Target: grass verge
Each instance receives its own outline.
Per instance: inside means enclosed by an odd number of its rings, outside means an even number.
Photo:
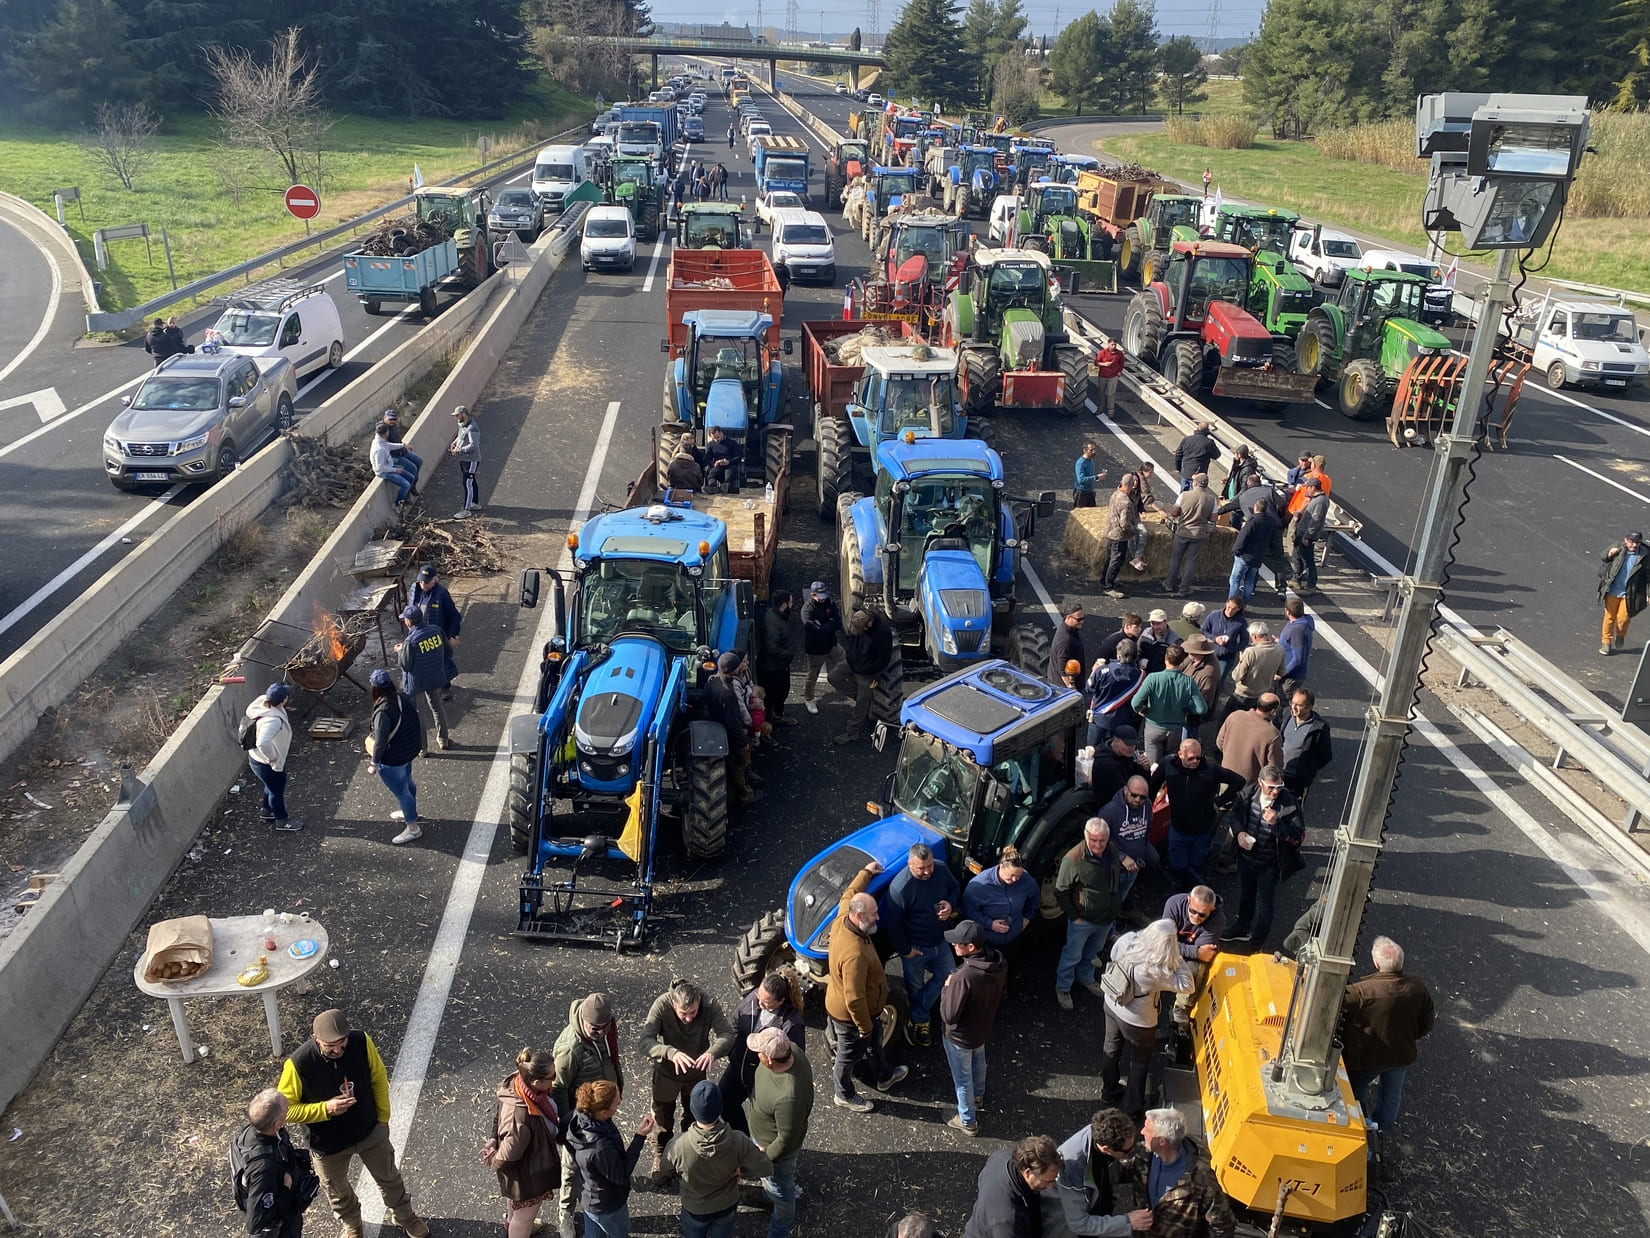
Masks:
[[[106,310],[139,305],[171,289],[161,233],[166,228],[178,285],[303,238],[305,226],[285,212],[283,178],[272,174],[250,177],[235,195],[221,178],[216,122],[202,115],[170,118],[165,132],[156,139],[154,159],[130,192],[99,167],[75,134],[27,124],[11,116],[0,120],[0,161],[7,189],[53,214],[53,190],[78,185],[82,201],[65,205],[68,229],[92,269],[92,234],[100,228],[143,222],[151,228],[148,251],[142,239],[111,242],[109,267],[92,274],[104,284],[101,302]],[[322,231],[405,193],[415,162],[431,183],[479,165],[478,138],[491,139],[489,159],[529,145],[595,112],[592,103],[547,83],[537,87],[517,114],[492,120],[384,120],[342,116],[327,136],[321,214],[310,227]]]
[[[1188,183],[1199,183],[1205,165],[1213,170],[1215,182],[1228,196],[1296,211],[1311,220],[1370,234],[1423,253],[1427,242],[1418,218],[1427,180],[1423,169],[1408,173],[1360,162],[1326,158],[1313,143],[1260,140],[1250,149],[1224,150],[1175,143],[1164,133],[1112,137],[1098,144],[1104,154],[1135,161]],[[1543,275],[1641,291],[1650,291],[1650,240],[1640,219],[1567,218]]]

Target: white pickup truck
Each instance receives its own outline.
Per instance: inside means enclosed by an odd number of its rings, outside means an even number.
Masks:
[[[1516,341],[1531,349],[1533,369],[1543,374],[1549,387],[1555,391],[1565,386],[1598,385],[1615,388],[1646,385],[1650,380],[1650,360],[1633,314],[1622,305],[1605,301],[1547,299],[1537,304],[1531,317],[1517,326]]]
[[[1342,284],[1347,271],[1362,266],[1362,249],[1353,237],[1321,227],[1295,231],[1291,237],[1288,258],[1299,271],[1320,284],[1332,287]]]

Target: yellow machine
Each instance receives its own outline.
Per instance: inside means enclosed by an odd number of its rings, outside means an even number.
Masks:
[[[1361,1215],[1366,1209],[1366,1130],[1344,1069],[1338,1071],[1338,1086],[1328,1098],[1313,1099],[1307,1109],[1272,1078],[1287,1024],[1296,969],[1293,963],[1266,955],[1220,954],[1211,963],[1208,979],[1193,1010],[1193,1046],[1209,1157],[1220,1184],[1235,1203],[1263,1214],[1275,1213],[1284,1190],[1283,1215],[1310,1225],[1326,1225]]]

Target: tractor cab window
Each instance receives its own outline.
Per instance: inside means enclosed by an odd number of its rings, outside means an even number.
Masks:
[[[965,178],[971,178],[975,172],[983,170],[989,171],[995,168],[995,150],[989,150],[965,152],[961,165]]]
[[[1289,221],[1281,217],[1261,217],[1239,218],[1236,229],[1236,242],[1250,248],[1256,248],[1267,251],[1284,252],[1287,247],[1291,230]]]
[[[718,338],[700,340],[696,349],[695,390],[702,397],[713,381],[720,379],[735,379],[747,384],[755,383],[759,377],[756,340],[749,338],[732,339]]]
[[[998,796],[988,802],[982,817],[982,827],[974,850],[981,856],[996,856],[1005,845],[1015,842],[1027,814],[1038,801],[1040,751],[1035,749],[1011,760],[1000,761],[991,767],[990,776],[1001,790]]]
[[[859,142],[848,142],[841,145],[841,155],[844,161],[857,161],[863,164],[867,157],[867,147],[865,143]]]
[[[1076,206],[1075,190],[1061,186],[1044,190],[1042,194],[1042,214],[1047,215],[1074,215]]]
[[[989,297],[992,301],[1004,303],[1015,300],[1022,304],[1040,304],[1046,279],[1041,267],[1031,263],[1011,264],[998,262],[991,269],[988,286]]]
[[[1168,230],[1184,225],[1196,227],[1199,210],[1199,202],[1193,201],[1177,201],[1164,204],[1162,214],[1162,227]]]
[[[1369,292],[1369,286],[1366,282],[1349,279],[1343,281],[1337,302],[1341,308],[1358,317],[1362,316],[1360,305],[1361,300]]]
[[[856,401],[864,408],[874,413],[881,405],[883,393],[884,381],[883,373],[876,370],[868,370],[861,383]]]
[[[894,256],[896,267],[918,254],[926,255],[931,269],[937,269],[945,263],[947,246],[946,237],[940,230],[931,228],[905,228],[900,230]]]
[[[697,643],[698,621],[693,584],[677,564],[643,560],[604,559],[583,577],[580,586],[580,631],[583,644],[606,643],[625,633],[653,635],[675,650],[689,650]]]
[[[901,592],[914,591],[924,551],[936,543],[961,541],[975,558],[985,576],[990,579],[996,531],[995,494],[989,481],[983,477],[951,478],[934,478],[914,480],[902,500],[898,534],[902,548],[898,586]]]
[[[1190,266],[1189,300],[1191,304],[1201,306],[1212,299],[1220,299],[1239,304],[1243,302],[1248,286],[1248,266],[1246,260],[1226,257],[1200,257],[1193,263],[1175,263],[1171,265],[1171,290],[1174,272]]]
[[[886,381],[879,426],[882,438],[895,437],[904,430],[931,431],[935,437],[949,438],[954,436],[956,426],[953,407],[952,378],[948,375],[893,375]]]
[[[726,249],[736,247],[737,224],[727,214],[704,214],[695,212],[689,215],[685,233],[687,242],[691,247],[702,248],[716,247]]]
[[[960,843],[967,839],[980,777],[979,767],[962,753],[949,748],[933,737],[909,732],[902,745],[893,799],[895,807]]]
[[[1371,311],[1385,316],[1397,316],[1418,318],[1421,311],[1424,292],[1424,286],[1417,283],[1392,281],[1376,284],[1371,295]]]

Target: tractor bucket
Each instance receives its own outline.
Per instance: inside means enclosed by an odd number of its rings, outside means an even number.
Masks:
[[[1002,392],[998,402],[1004,407],[1035,408],[1052,408],[1061,406],[1064,398],[1064,373],[1056,371],[1007,371],[1002,374]]]
[[[1311,403],[1315,397],[1317,377],[1311,374],[1303,374],[1275,366],[1249,367],[1223,366],[1218,370],[1212,389],[1213,395],[1244,399],[1265,403]]]
[[[1055,257],[1051,262],[1053,273],[1063,291],[1070,294],[1085,293],[1108,293],[1117,291],[1117,264],[1108,260],[1069,260]]]
[[[1400,378],[1388,420],[1389,439],[1398,447],[1430,444],[1453,420],[1469,358],[1453,354],[1434,354],[1413,358]],[[1528,361],[1499,356],[1492,360],[1487,382],[1492,402],[1481,422],[1486,447],[1493,432],[1501,449],[1506,447],[1511,418],[1529,368]]]

